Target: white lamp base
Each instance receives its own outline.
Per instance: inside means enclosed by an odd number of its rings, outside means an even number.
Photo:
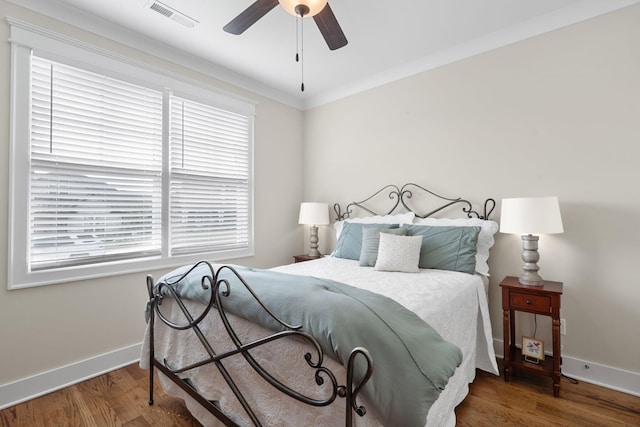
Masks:
[[[543,286],[543,280],[538,273],[539,267],[536,263],[539,261],[538,244],[539,237],[530,234],[521,236],[523,246],[522,259],[525,263],[523,267],[523,272],[519,278],[519,283],[528,286]]]

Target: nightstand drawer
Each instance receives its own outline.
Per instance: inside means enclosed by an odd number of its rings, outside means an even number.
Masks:
[[[547,296],[533,295],[525,293],[511,292],[510,295],[510,305],[512,309],[545,314],[551,313],[551,298]]]

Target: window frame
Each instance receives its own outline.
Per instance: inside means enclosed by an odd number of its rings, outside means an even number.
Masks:
[[[178,266],[204,259],[215,261],[254,256],[254,145],[255,101],[228,94],[184,77],[23,22],[7,17],[11,30],[10,34],[11,50],[9,188],[9,208],[7,285],[9,290],[103,277]],[[249,187],[248,195],[249,199],[248,244],[246,248],[175,256],[170,256],[168,249],[169,207],[165,196],[168,192],[169,155],[163,157],[162,254],[157,256],[35,271],[29,271],[29,238],[30,108],[30,59],[32,54],[162,91],[165,95],[171,94],[245,115],[249,118],[249,145],[248,149]],[[162,125],[163,153],[168,153],[169,135],[168,126]],[[163,123],[168,123],[169,109],[164,108]],[[165,103],[170,98],[165,96]]]

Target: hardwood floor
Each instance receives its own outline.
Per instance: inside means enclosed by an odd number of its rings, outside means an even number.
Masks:
[[[148,372],[139,368],[137,364],[128,366],[4,410],[0,412],[0,427],[93,427],[112,426],[145,427],[176,426],[176,427],[201,426],[187,410],[182,400],[163,394],[161,387],[156,387],[154,395],[154,405],[148,405]]]
[[[509,383],[505,383],[502,378],[479,371],[477,379],[470,387],[470,393],[456,411],[459,426],[640,426],[640,398],[582,382],[575,384],[563,377],[560,398],[553,398],[550,379],[517,372]],[[133,427],[164,426],[186,427],[200,425],[188,412],[181,400],[166,395],[157,386],[154,405],[148,406],[148,373],[134,364],[27,402],[0,411],[0,427],[121,426]]]
[[[478,370],[477,378],[470,386],[470,393],[456,410],[458,426],[581,426],[640,426],[640,398],[584,382],[575,382],[563,377],[561,381],[560,398],[553,398],[552,379],[518,371],[513,373],[510,382],[505,383],[502,376],[496,376]]]

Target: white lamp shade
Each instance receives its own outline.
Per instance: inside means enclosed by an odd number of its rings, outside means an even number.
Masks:
[[[563,227],[558,199],[557,197],[532,197],[530,198],[510,198],[502,199],[500,223],[500,232],[524,235],[525,234],[535,234],[533,235],[563,233]]]
[[[289,13],[294,16],[298,16],[295,10],[296,6],[301,5],[306,5],[309,9],[309,13],[303,16],[307,17],[311,17],[317,14],[322,11],[328,2],[328,0],[278,0],[281,6]]]
[[[329,224],[328,203],[302,202],[300,207],[299,220],[299,224],[314,225],[324,225]]]

